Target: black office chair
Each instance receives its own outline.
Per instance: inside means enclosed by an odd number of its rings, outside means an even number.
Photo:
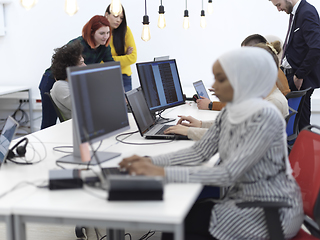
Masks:
[[[291,114],[290,119],[288,119],[287,126],[287,139],[289,151],[291,149],[298,135],[299,131],[299,122],[302,111],[303,106],[305,100],[306,92],[312,88],[310,86],[310,88],[302,90],[296,91],[292,91],[286,95],[287,101],[288,99],[289,111],[289,115]],[[292,112],[294,111],[292,110],[296,111],[296,114],[292,114]]]
[[[63,122],[67,120],[63,115],[61,111],[57,106],[51,96],[49,92],[45,92],[45,93],[50,99],[50,100],[54,107],[55,111],[56,112],[58,117],[61,123],[62,122]]]

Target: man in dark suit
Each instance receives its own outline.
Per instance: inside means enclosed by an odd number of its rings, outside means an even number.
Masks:
[[[311,96],[315,88],[320,88],[320,22],[318,13],[314,6],[303,0],[269,0],[277,7],[278,11],[284,11],[288,14],[290,14],[290,18],[288,30],[285,42],[283,48],[283,56],[281,64],[287,78],[291,91],[303,90],[312,87],[306,94],[305,100],[299,124],[299,130],[310,124],[311,108]]]

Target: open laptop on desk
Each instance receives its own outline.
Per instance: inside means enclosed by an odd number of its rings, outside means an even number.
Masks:
[[[14,137],[17,129],[18,129],[19,125],[19,124],[10,116],[9,115],[4,126],[1,132],[0,139],[0,166],[1,168],[1,164],[5,161],[9,151],[9,148],[10,144]]]
[[[141,88],[136,88],[126,93],[126,97],[128,102],[130,106],[135,120],[139,130],[140,134],[147,139],[169,139],[188,140],[187,136],[180,135],[176,135],[172,134],[173,135],[164,134],[163,131],[173,125],[168,125],[158,124],[152,115],[150,111]]]

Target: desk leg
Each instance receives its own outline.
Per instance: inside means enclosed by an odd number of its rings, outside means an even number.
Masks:
[[[26,240],[26,225],[24,221],[23,223],[22,217],[18,215],[15,215],[14,218],[14,228],[15,240]]]
[[[33,115],[33,111],[32,96],[31,89],[28,90],[29,106],[29,113],[30,129],[31,133],[35,132],[34,131]]]
[[[7,240],[15,240],[14,235],[14,230],[13,217],[14,216],[10,215],[5,217],[6,227]]]
[[[184,225],[183,223],[180,225],[175,226],[174,236],[174,240],[184,240]]]
[[[112,240],[124,240],[125,238],[124,233],[125,235],[125,231],[124,230],[114,229],[107,229],[107,239]]]

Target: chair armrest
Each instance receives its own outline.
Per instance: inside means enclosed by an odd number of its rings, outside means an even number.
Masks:
[[[297,134],[293,134],[287,137],[287,142],[289,142],[296,139],[297,138]]]
[[[257,201],[253,202],[247,202],[237,203],[236,205],[240,208],[254,208],[258,207],[263,208],[266,220],[266,222],[269,234],[270,240],[285,240],[284,236],[283,231],[280,220],[280,215],[278,210],[281,208],[286,207],[288,208],[292,206],[285,202],[271,202],[265,201],[263,202]]]
[[[306,215],[305,216],[303,224],[304,224],[304,225],[311,234],[312,235],[318,238],[320,238],[320,230],[318,224]]]

